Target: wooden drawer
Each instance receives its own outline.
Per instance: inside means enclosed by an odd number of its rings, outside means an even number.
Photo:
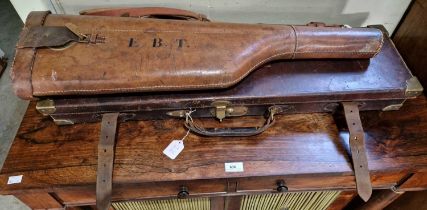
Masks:
[[[298,191],[319,190],[338,189],[338,190],[355,188],[354,177],[352,176],[333,176],[335,177],[324,176],[313,178],[313,176],[306,176],[308,177],[301,176],[295,177],[275,176],[270,177],[260,177],[242,178],[238,180],[236,192],[240,193],[261,192],[277,192],[278,184],[281,180],[289,191]]]
[[[113,185],[113,191],[112,200],[115,201],[138,200],[145,199],[170,198],[177,198],[182,186],[186,187],[190,197],[211,196],[225,194],[227,190],[227,184],[226,180],[193,180],[191,181],[159,182],[133,184]],[[56,189],[54,193],[62,201],[64,205],[72,206],[79,205],[90,205],[95,204],[96,193],[95,192],[95,186],[88,188],[66,188]]]
[[[261,192],[277,192],[278,182],[280,181],[284,181],[284,185],[288,188],[288,191],[302,191],[325,190],[343,190],[354,189],[356,188],[354,176],[350,175],[341,175],[343,176],[335,175],[301,175],[299,176],[281,176],[259,177],[241,178],[237,180],[236,192],[240,193]],[[408,174],[404,172],[398,172],[394,173],[371,173],[371,181],[374,188],[381,189],[390,188],[406,176]]]

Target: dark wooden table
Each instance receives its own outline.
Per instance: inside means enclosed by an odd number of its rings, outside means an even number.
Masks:
[[[344,122],[340,114],[315,113],[277,116],[277,123],[262,134],[253,137],[213,138],[202,137],[191,134],[185,139],[185,150],[173,161],[161,153],[171,140],[182,138],[186,133],[182,120],[138,121],[121,123],[118,132],[113,180],[113,201],[168,198],[176,197],[180,186],[184,185],[188,187],[191,197],[211,197],[212,209],[217,208],[213,203],[227,203],[233,206],[228,209],[238,208],[239,200],[245,194],[275,192],[277,180],[284,180],[290,191],[335,190],[343,191],[336,201],[331,205],[330,209],[340,209],[349,203],[355,196],[355,181],[349,156],[348,137]],[[34,103],[31,103],[23,120],[0,174],[0,194],[13,194],[32,208],[61,208],[68,206],[94,205],[97,162],[97,147],[100,130],[100,123],[81,124],[69,126],[57,126],[49,119],[36,112]],[[366,145],[372,182],[374,189],[390,189],[397,186],[400,191],[427,189],[427,98],[421,97],[414,100],[408,100],[400,110],[387,112],[373,111],[361,113],[366,136]],[[264,121],[259,117],[244,117],[225,120],[220,126],[245,126]],[[226,173],[223,165],[228,162],[243,162],[244,172]],[[196,121],[207,127],[219,126],[215,120],[205,119]],[[22,175],[22,183],[7,184],[9,176]]]

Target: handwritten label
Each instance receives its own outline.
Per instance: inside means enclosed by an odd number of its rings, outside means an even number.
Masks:
[[[15,176],[10,176],[8,179],[8,183],[7,181],[8,186],[10,184],[16,184],[21,183],[23,175],[19,175]]]
[[[184,148],[184,145],[183,140],[174,140],[164,149],[163,154],[164,154],[172,160],[176,158]]]
[[[243,172],[244,170],[243,166],[243,162],[232,162],[230,163],[225,163],[225,172]]]

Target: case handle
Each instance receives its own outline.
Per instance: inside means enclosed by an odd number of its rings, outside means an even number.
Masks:
[[[191,131],[200,135],[207,136],[223,136],[221,137],[230,136],[251,136],[259,134],[265,131],[275,123],[274,115],[284,111],[283,107],[279,106],[272,106],[268,108],[268,117],[266,121],[263,126],[259,127],[241,127],[219,128],[204,128],[199,126],[195,124],[189,113],[186,113],[186,120],[184,125]]]
[[[162,7],[141,7],[137,8],[112,8],[92,9],[80,11],[80,15],[110,16],[128,17],[147,18],[155,18],[172,19],[185,20],[210,21],[206,16],[207,15],[196,13],[191,11],[172,8]]]

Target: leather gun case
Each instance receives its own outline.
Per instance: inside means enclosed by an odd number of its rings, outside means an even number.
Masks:
[[[263,114],[271,105],[280,106],[280,112],[287,113],[333,111],[341,101],[359,101],[364,104],[361,110],[378,109],[389,110],[398,108],[406,98],[415,96],[423,90],[416,78],[412,76],[389,38],[376,28],[351,28],[335,26],[329,27],[323,24],[308,24],[308,26],[217,23],[208,21],[205,16],[178,14],[184,16],[196,17],[192,20],[179,20],[125,17],[121,14],[113,14],[98,9],[79,16],[69,15],[53,15],[48,12],[32,12],[28,17],[18,44],[12,72],[13,83],[16,94],[25,99],[49,99],[39,102],[38,108],[42,113],[51,115],[60,125],[100,120],[100,113],[121,111],[124,120],[151,119],[173,117],[182,117],[185,110],[197,109],[193,116],[202,117],[215,116],[221,119],[228,116],[255,115]],[[126,10],[128,15],[142,17],[131,10]]]
[[[17,95],[25,99],[32,99],[50,96],[107,94],[120,93],[178,91],[228,88],[243,80],[250,73],[267,62],[288,59],[323,59],[327,58],[368,59],[378,53],[383,43],[383,37],[380,30],[373,28],[351,28],[313,24],[305,26],[221,23],[204,21],[170,20],[147,18],[117,17],[86,15],[54,15],[47,12],[34,12],[29,15],[17,45],[17,50],[12,75],[15,90]]]
[[[153,16],[153,8],[148,13],[142,8],[121,9],[84,11],[79,15],[54,15],[47,12],[32,12],[28,17],[18,44],[12,72],[13,84],[17,95],[25,99],[40,100],[37,107],[42,114],[49,115],[59,124],[68,124],[99,121],[103,113],[120,112],[119,120],[162,119],[172,117],[185,117],[187,110],[194,110],[192,117],[216,117],[221,120],[226,117],[250,115],[262,115],[275,107],[275,113],[334,112],[341,101],[358,101],[361,110],[397,110],[407,98],[415,97],[422,92],[422,87],[408,69],[385,31],[382,27],[352,28],[334,25],[330,26],[320,23],[311,23],[304,26],[224,23],[211,22],[203,15],[175,9],[157,9],[155,14],[166,15],[170,12],[173,19],[143,18],[133,18]]]
[[[141,9],[89,10],[79,16],[67,15],[52,15],[47,12],[34,12],[29,15],[18,43],[12,72],[13,84],[17,95],[25,99],[40,100],[36,107],[42,114],[51,116],[57,124],[69,124],[102,121],[98,155],[97,204],[99,209],[107,209],[111,198],[111,192],[114,139],[117,121],[153,119],[163,119],[172,117],[185,118],[184,125],[192,132],[206,136],[249,136],[258,134],[273,125],[275,114],[311,112],[334,112],[342,105],[349,130],[349,139],[358,193],[365,201],[369,199],[372,189],[364,146],[364,134],[358,110],[398,110],[405,100],[421,94],[423,89],[417,79],[408,69],[385,31],[382,27],[353,28],[313,23],[303,26],[288,25],[240,24],[210,22],[205,16],[178,10],[160,10],[160,16],[173,12],[173,19],[160,19],[157,12],[154,18],[133,18],[148,16]],[[200,117],[217,117],[221,122],[224,118],[267,114],[265,123],[254,122],[254,127],[207,128],[197,125],[193,118]]]
[[[172,117],[185,117],[188,110],[193,110],[191,117],[215,117],[221,120],[227,117],[250,115],[261,115],[273,112],[277,114],[311,112],[335,112],[340,102],[351,101],[359,102],[361,110],[397,110],[406,99],[422,94],[422,87],[406,66],[383,27],[353,28],[335,25],[331,26],[320,23],[311,23],[304,26],[224,23],[210,22],[206,16],[183,10],[159,8],[126,8],[84,11],[79,15],[54,15],[49,12],[32,12],[28,17],[18,43],[11,75],[16,94],[25,99],[39,100],[37,108],[43,114],[50,115],[58,125],[100,121],[103,113],[120,112],[119,120],[162,119]]]

